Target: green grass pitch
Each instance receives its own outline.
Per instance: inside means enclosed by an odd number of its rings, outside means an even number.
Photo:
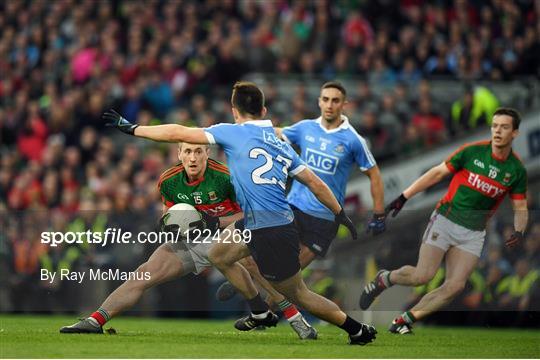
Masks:
[[[389,334],[384,327],[379,327],[379,333],[375,342],[366,346],[347,346],[347,334],[332,326],[317,326],[320,338],[315,341],[300,341],[286,323],[281,322],[277,327],[265,331],[239,332],[234,329],[231,321],[173,320],[119,317],[109,323],[117,330],[117,335],[75,335],[59,334],[58,328],[76,321],[73,317],[46,316],[2,315],[0,319],[0,358],[213,358],[504,358],[538,358],[540,354],[540,330],[415,327],[415,335],[404,336]]]

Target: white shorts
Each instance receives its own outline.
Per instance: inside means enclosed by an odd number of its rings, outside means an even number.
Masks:
[[[422,242],[438,247],[446,252],[452,246],[468,252],[480,257],[482,251],[486,233],[486,231],[477,231],[466,228],[453,222],[437,212],[438,211],[434,211],[431,216],[430,221],[423,236]]]
[[[212,266],[211,262],[208,259],[208,252],[212,245],[212,243],[185,244],[187,243],[180,241],[175,243],[166,243],[162,245],[170,248],[175,253],[182,263],[183,267],[185,273],[191,272],[196,275],[200,274],[204,270]]]

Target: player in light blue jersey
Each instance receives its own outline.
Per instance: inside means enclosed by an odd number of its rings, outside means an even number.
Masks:
[[[358,165],[360,170],[370,178],[373,203],[373,216],[368,225],[368,231],[372,231],[375,236],[385,231],[384,190],[383,183],[378,166],[365,141],[357,132],[342,113],[346,102],[346,91],[342,84],[332,80],[322,85],[319,100],[321,115],[318,119],[300,121],[292,126],[275,130],[285,141],[298,146],[301,152],[301,157],[306,163],[330,188],[340,204],[344,203],[347,180],[353,167]],[[293,181],[288,197],[289,204],[293,207],[301,238],[300,262],[303,269],[317,256],[324,257],[337,232],[337,227],[333,221],[333,214],[301,182]]]
[[[371,326],[360,323],[348,316],[333,302],[309,290],[301,278],[299,258],[299,234],[293,222],[294,216],[286,200],[285,191],[285,181],[289,175],[306,185],[335,216],[335,222],[347,226],[356,238],[356,231],[354,226],[329,188],[311,171],[288,145],[277,138],[269,120],[261,120],[266,114],[263,93],[254,83],[241,82],[234,85],[231,101],[233,114],[236,124],[217,125],[209,128],[191,128],[179,125],[140,126],[130,123],[118,114],[110,112],[104,114],[105,118],[113,122],[109,124],[128,134],[159,141],[209,144],[216,143],[222,146],[226,153],[237,198],[244,213],[245,227],[251,230],[251,241],[247,244],[221,242],[214,245],[209,252],[209,259],[238,289],[245,284],[236,276],[246,274],[237,270],[237,261],[248,256],[252,255],[262,275],[281,293],[287,298],[316,316],[341,328],[349,333],[349,344],[365,345],[375,339],[376,330]],[[244,323],[249,327],[264,324],[265,316],[250,314]]]
[[[370,178],[373,203],[373,216],[368,225],[368,231],[372,231],[374,235],[382,233],[385,229],[384,196],[383,182],[378,166],[365,141],[356,131],[342,113],[346,102],[346,91],[341,83],[333,81],[322,85],[319,100],[321,116],[316,119],[301,121],[289,127],[275,129],[276,133],[288,143],[299,147],[301,155],[307,166],[317,174],[330,188],[340,204],[344,203],[347,180],[353,167],[357,166]],[[337,233],[338,227],[334,221],[334,214],[316,198],[309,188],[294,179],[287,199],[293,210],[300,237],[300,264],[302,269],[310,264],[316,256],[324,257]],[[230,283],[226,282],[218,288],[217,297],[225,301],[237,293]],[[257,267],[251,264],[250,258],[242,260],[242,265],[248,269],[254,278],[258,279]],[[284,300],[279,293],[270,293],[270,300],[277,304]]]

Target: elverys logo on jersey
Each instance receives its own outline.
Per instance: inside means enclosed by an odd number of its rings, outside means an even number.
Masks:
[[[336,173],[337,167],[339,162],[339,158],[334,156],[329,155],[310,148],[306,149],[305,159],[308,166],[313,169],[313,170],[332,175]]]
[[[473,188],[481,192],[485,195],[489,196],[493,198],[496,198],[505,193],[505,188],[500,187],[495,184],[488,181],[482,179],[481,175],[470,173],[469,174],[467,181]]]

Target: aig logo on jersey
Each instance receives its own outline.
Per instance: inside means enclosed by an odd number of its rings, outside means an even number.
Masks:
[[[309,167],[316,171],[331,175],[335,174],[339,162],[339,158],[308,148],[306,151],[306,162]]]

